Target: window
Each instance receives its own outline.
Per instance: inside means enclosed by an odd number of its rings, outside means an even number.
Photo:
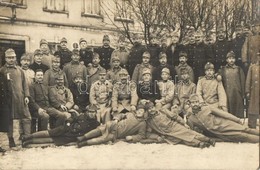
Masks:
[[[131,8],[127,2],[125,1],[127,0],[117,0],[119,1],[115,1],[115,12],[116,10],[114,20],[116,21],[127,22],[131,22],[133,23],[132,15],[129,9]]]
[[[68,5],[67,0],[44,0],[44,2],[43,11],[50,12],[59,13],[63,13],[68,14]]]
[[[12,7],[25,8],[26,8],[26,0],[0,0],[0,6]]]
[[[103,18],[101,14],[101,1],[99,0],[83,0],[83,5],[82,16],[92,17]]]

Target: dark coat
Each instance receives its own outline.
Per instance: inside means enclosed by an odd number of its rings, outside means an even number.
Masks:
[[[220,73],[222,77],[223,85],[225,89],[227,97],[227,100],[228,112],[240,118],[243,118],[244,116],[244,100],[243,102],[245,91],[245,76],[243,70],[242,71],[241,67],[235,66],[232,67],[227,65],[220,69]]]
[[[8,82],[5,75],[1,72],[0,73],[0,108],[0,132],[8,132],[9,122],[10,118],[11,120],[11,114],[10,116],[11,110],[11,103],[12,97],[11,92],[8,85]]]
[[[244,36],[242,37],[237,37],[232,40],[232,49],[235,54],[236,62],[237,65],[243,68],[242,57],[242,48],[245,41],[245,37]]]
[[[132,75],[137,64],[143,63],[142,62],[142,56],[145,51],[146,51],[146,47],[140,44],[135,44],[131,49],[129,54],[128,67],[129,68],[128,71],[130,76]]]
[[[43,72],[44,73],[50,68],[48,66],[44,64],[40,64],[40,65],[34,62],[34,64],[33,62],[30,66],[29,64],[29,68],[33,70],[35,72],[37,71],[35,70],[41,69]]]
[[[168,64],[164,66],[160,65],[156,66],[153,71],[153,75],[152,76],[153,80],[162,80],[161,75],[162,72],[161,72],[163,68],[168,68],[170,71],[170,80],[175,80],[175,74],[176,76],[175,68],[171,65]]]
[[[150,55],[150,61],[151,65],[156,66],[158,66],[160,64],[159,61],[159,54],[161,49],[159,45],[157,44],[152,44],[147,46],[147,50],[149,51]]]
[[[100,65],[107,70],[110,68],[110,64],[111,56],[112,53],[115,49],[111,47],[106,48],[103,46],[100,47],[96,49],[94,49],[94,52],[98,53],[100,57]]]
[[[58,53],[60,57],[60,68],[62,69],[65,65],[65,64],[69,63],[72,59],[71,60],[72,52],[67,48],[65,49],[60,49],[58,52]]]
[[[92,63],[92,59],[93,53],[90,49],[80,49],[80,61],[83,61],[85,66],[87,67],[89,63]]]
[[[139,100],[140,99],[144,99],[149,100],[153,102],[155,102],[156,99],[160,99],[160,95],[161,96],[159,88],[157,84],[153,82],[151,82],[147,84],[143,82],[139,82],[141,83],[138,83],[137,88],[137,92]]]
[[[185,50],[185,46],[181,45],[182,44],[178,45],[176,45],[172,44],[168,46],[166,50],[167,58],[167,62],[170,64],[168,65],[177,66],[179,62],[179,54],[180,52]]]
[[[78,85],[74,83],[73,83],[70,88],[71,92],[72,92],[75,105],[79,106],[79,108],[81,111],[86,110],[86,106],[89,105],[89,93],[87,84],[83,83]]]
[[[218,71],[220,67],[225,65],[226,63],[226,56],[228,52],[232,49],[231,46],[231,42],[227,40],[219,41],[217,40],[214,45],[214,51],[215,55],[214,56],[214,60],[213,64],[215,65],[215,70]]]

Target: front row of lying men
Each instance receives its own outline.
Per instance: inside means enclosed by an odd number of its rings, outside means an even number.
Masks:
[[[189,99],[189,107],[187,110],[187,125],[185,122],[178,114],[178,109],[172,106],[171,110],[163,108],[156,108],[152,101],[142,100],[138,103],[136,110],[115,116],[113,120],[109,121],[104,124],[100,124],[96,118],[97,110],[98,108],[94,105],[90,105],[85,112],[79,115],[75,115],[68,119],[65,124],[49,130],[37,132],[23,137],[22,142],[24,148],[30,144],[53,143],[57,145],[63,145],[72,142],[77,142],[79,148],[88,145],[92,145],[103,144],[109,142],[114,142],[118,139],[124,139],[128,142],[139,142],[144,143],[157,142],[155,143],[166,142],[172,144],[182,143],[191,146],[203,148],[205,147],[214,146],[216,141],[237,142],[242,142],[259,143],[259,131],[255,129],[251,129],[244,126],[240,119],[227,112],[220,109],[204,105],[200,105],[198,94],[192,94]]]

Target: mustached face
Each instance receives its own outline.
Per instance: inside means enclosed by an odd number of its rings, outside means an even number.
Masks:
[[[62,49],[68,48],[67,47],[67,43],[65,42],[61,42],[60,45]]]
[[[34,56],[34,61],[38,63],[41,63],[42,61],[43,56],[42,55],[38,55],[38,54]]]
[[[80,48],[82,49],[86,49],[87,47],[87,42],[83,41],[80,43]]]
[[[180,58],[179,56],[179,61],[181,64],[185,64],[187,62],[187,58],[185,56],[181,56]]]
[[[118,68],[120,65],[120,61],[117,60],[112,62],[114,68]]]
[[[196,101],[191,101],[190,104],[193,110],[194,109],[199,109],[200,107],[199,100],[194,100]]]
[[[30,64],[30,60],[26,59],[25,60],[21,60],[21,66],[24,67],[28,67]]]
[[[205,72],[206,76],[210,76],[209,77],[213,76],[215,72],[214,69],[207,69]]]
[[[143,109],[138,109],[136,112],[136,116],[140,118],[142,118],[144,116],[145,110]]]
[[[153,107],[151,107],[147,110],[149,114],[153,115],[154,114],[156,113],[156,109],[153,105]]]
[[[99,57],[95,57],[92,59],[92,63],[95,65],[98,65],[100,61]]]
[[[188,80],[189,78],[189,74],[185,73],[181,75],[181,78],[184,80]]]
[[[149,74],[145,74],[142,76],[143,80],[143,81],[148,82],[151,80],[151,75]]]
[[[234,65],[236,60],[235,59],[234,57],[228,57],[227,60],[226,60],[229,65]]]
[[[37,73],[36,71],[35,77],[35,81],[38,82],[42,82],[43,80],[43,72],[39,71]]]
[[[56,84],[59,86],[63,86],[64,84],[64,79],[56,79]]]
[[[167,58],[165,57],[163,57],[159,59],[160,64],[162,65],[166,65],[167,62]]]
[[[60,62],[56,61],[53,61],[52,63],[52,67],[55,69],[59,68],[60,66]]]
[[[103,82],[106,80],[106,74],[99,74],[99,80]]]
[[[144,64],[148,64],[150,60],[151,59],[147,57],[143,57],[142,61],[143,61]]]
[[[103,45],[105,46],[109,46],[110,42],[109,40],[103,40]]]

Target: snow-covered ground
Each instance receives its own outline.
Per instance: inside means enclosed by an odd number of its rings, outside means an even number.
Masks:
[[[120,141],[120,142],[110,145],[87,146],[79,149],[74,146],[62,147],[32,148],[26,149],[22,149],[19,151],[8,151],[6,155],[0,157],[0,169],[34,169],[108,169],[179,169],[225,169],[244,170],[250,169],[255,170],[259,165],[259,144],[231,143],[217,143],[215,147],[206,148],[204,149],[194,148],[183,145],[155,144],[130,144]]]

